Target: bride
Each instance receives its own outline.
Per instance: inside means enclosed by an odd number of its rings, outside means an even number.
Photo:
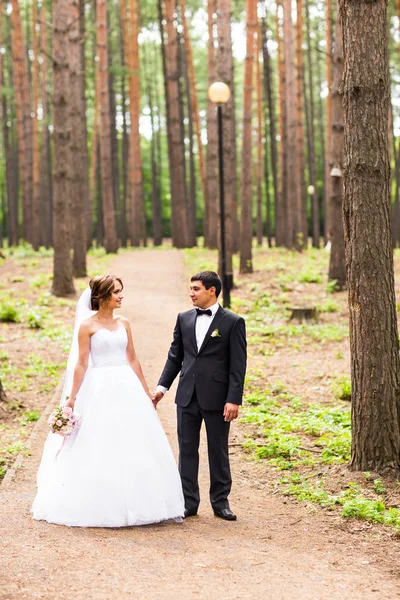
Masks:
[[[93,278],[77,304],[74,334],[62,397],[62,401],[80,414],[82,423],[75,433],[63,440],[59,435],[49,432],[38,473],[38,491],[32,507],[33,519],[71,526],[98,527],[117,527],[149,524],[168,520],[183,521],[184,503],[180,478],[173,454],[153,404],[134,346],[128,320],[121,316],[114,316],[113,311],[121,307],[123,284],[119,278],[107,275]]]

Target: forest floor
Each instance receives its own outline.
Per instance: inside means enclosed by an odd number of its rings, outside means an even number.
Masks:
[[[7,389],[8,402],[0,411],[0,453],[4,473],[20,451],[17,469],[10,468],[0,489],[0,599],[9,600],[24,598],[60,599],[64,598],[203,599],[332,599],[399,598],[400,584],[397,565],[399,546],[397,528],[380,525],[378,516],[391,510],[393,525],[397,525],[398,486],[373,474],[350,474],[345,467],[348,459],[348,346],[345,292],[333,295],[325,282],[327,254],[311,251],[301,256],[285,252],[256,251],[255,274],[237,277],[232,308],[246,317],[249,343],[249,369],[246,387],[246,402],[240,422],[233,423],[231,439],[233,486],[231,505],[239,517],[234,524],[215,519],[208,502],[208,469],[204,439],[202,445],[200,480],[202,500],[198,517],[179,523],[124,529],[88,529],[68,528],[32,521],[29,510],[35,493],[35,477],[47,429],[45,419],[36,420],[58,400],[54,391],[69,342],[75,300],[58,300],[47,294],[51,272],[50,256],[7,257],[1,268],[0,311],[8,298],[18,309],[22,322],[0,325],[0,375]],[[125,298],[122,313],[130,319],[138,353],[149,383],[155,386],[168,349],[177,312],[190,307],[188,296],[188,272],[215,265],[215,252],[160,249],[123,252],[116,257],[90,256],[90,274],[108,271],[123,277]],[[318,305],[321,320],[315,324],[298,325],[288,322],[291,305]],[[160,415],[171,443],[176,453],[175,412],[172,390],[160,405]]]

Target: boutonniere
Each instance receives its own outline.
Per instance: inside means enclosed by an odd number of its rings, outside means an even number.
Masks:
[[[220,334],[218,329],[216,329],[211,333],[211,337],[215,338],[216,337],[221,337],[221,334]]]

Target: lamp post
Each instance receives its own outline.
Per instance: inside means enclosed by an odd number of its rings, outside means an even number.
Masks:
[[[223,307],[230,308],[230,281],[227,275],[226,252],[226,239],[225,216],[224,193],[224,180],[223,157],[223,137],[222,114],[222,104],[228,102],[230,95],[230,89],[224,82],[215,82],[209,88],[208,95],[210,100],[217,105],[218,141],[219,169],[219,183],[220,231],[220,254],[221,276],[223,287]]]

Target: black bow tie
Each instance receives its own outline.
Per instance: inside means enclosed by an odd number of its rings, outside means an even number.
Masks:
[[[204,310],[197,308],[196,309],[197,316],[208,315],[208,316],[212,316],[212,311],[209,309]]]

